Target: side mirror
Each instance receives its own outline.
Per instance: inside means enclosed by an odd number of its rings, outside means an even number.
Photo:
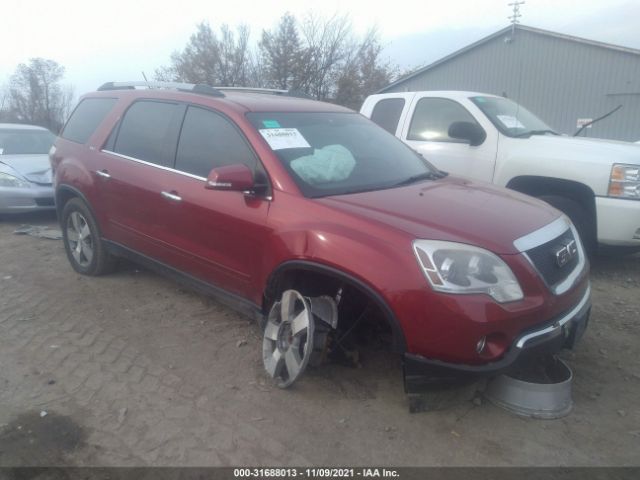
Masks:
[[[254,174],[245,164],[233,164],[212,169],[207,178],[205,185],[205,189],[216,190],[241,191],[251,191],[254,187]]]
[[[458,121],[452,123],[449,128],[448,133],[449,137],[468,141],[470,146],[477,146],[482,144],[486,138],[486,133],[480,126],[475,123],[469,122]]]

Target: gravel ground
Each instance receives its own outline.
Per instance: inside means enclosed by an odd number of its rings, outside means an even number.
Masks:
[[[22,223],[57,226],[52,215],[36,215],[0,221],[0,466],[35,465],[308,465],[396,465],[639,466],[640,438],[640,257],[599,257],[592,265],[593,309],[590,327],[576,351],[562,355],[574,371],[574,410],[564,419],[548,421],[519,418],[488,403],[465,401],[438,412],[408,414],[408,401],[403,392],[399,357],[383,352],[367,352],[359,369],[330,364],[308,372],[290,391],[278,390],[264,375],[260,357],[261,343],[258,328],[249,320],[210,299],[191,292],[166,279],[129,264],[110,276],[95,278],[80,277],[69,266],[60,241],[13,235],[13,230]]]

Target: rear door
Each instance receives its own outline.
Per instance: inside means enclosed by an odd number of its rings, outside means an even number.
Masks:
[[[404,124],[400,138],[421,154],[438,168],[456,175],[486,182],[492,182],[497,150],[497,144],[498,138],[495,129],[484,128],[465,106],[455,99],[428,96],[423,94],[417,94],[411,104],[408,121]],[[481,145],[471,146],[465,141],[453,138],[448,135],[449,128],[453,122],[471,122],[483,128],[487,135],[485,140]]]
[[[172,172],[179,130],[186,107],[181,103],[153,100],[138,100],[131,104],[120,121],[114,128],[101,152],[96,170],[101,180],[101,196],[109,227],[110,239],[134,250],[166,262],[171,259],[171,250],[162,240],[166,224],[165,211],[168,203],[163,193],[172,182]]]

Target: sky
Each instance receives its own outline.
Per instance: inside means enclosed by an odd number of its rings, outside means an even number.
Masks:
[[[112,0],[108,2],[89,0],[3,0],[3,25],[0,31],[0,87],[6,86],[17,65],[33,57],[42,57],[55,60],[66,68],[64,83],[72,85],[77,95],[93,90],[106,81],[141,80],[143,70],[150,79],[156,68],[168,64],[171,53],[184,47],[198,22],[207,21],[215,28],[224,23],[234,26],[244,23],[250,27],[253,41],[257,42],[263,29],[273,27],[287,10],[300,18],[310,11],[320,15],[346,14],[350,16],[355,33],[362,34],[377,25],[385,49],[383,54],[402,70],[428,64],[508,25],[509,0],[397,0],[390,2],[335,0],[273,0],[264,2],[241,0],[230,1],[184,0],[170,2],[162,0]],[[523,24],[596,40],[640,49],[640,0],[526,0],[521,10]]]

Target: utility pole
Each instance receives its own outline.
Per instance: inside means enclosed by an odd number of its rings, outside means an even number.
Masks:
[[[522,16],[520,12],[520,6],[525,4],[525,1],[516,0],[513,2],[508,4],[509,7],[512,7],[512,15],[507,18],[511,21],[512,27],[511,37],[515,36],[515,31],[516,25],[520,23],[518,19]]]

